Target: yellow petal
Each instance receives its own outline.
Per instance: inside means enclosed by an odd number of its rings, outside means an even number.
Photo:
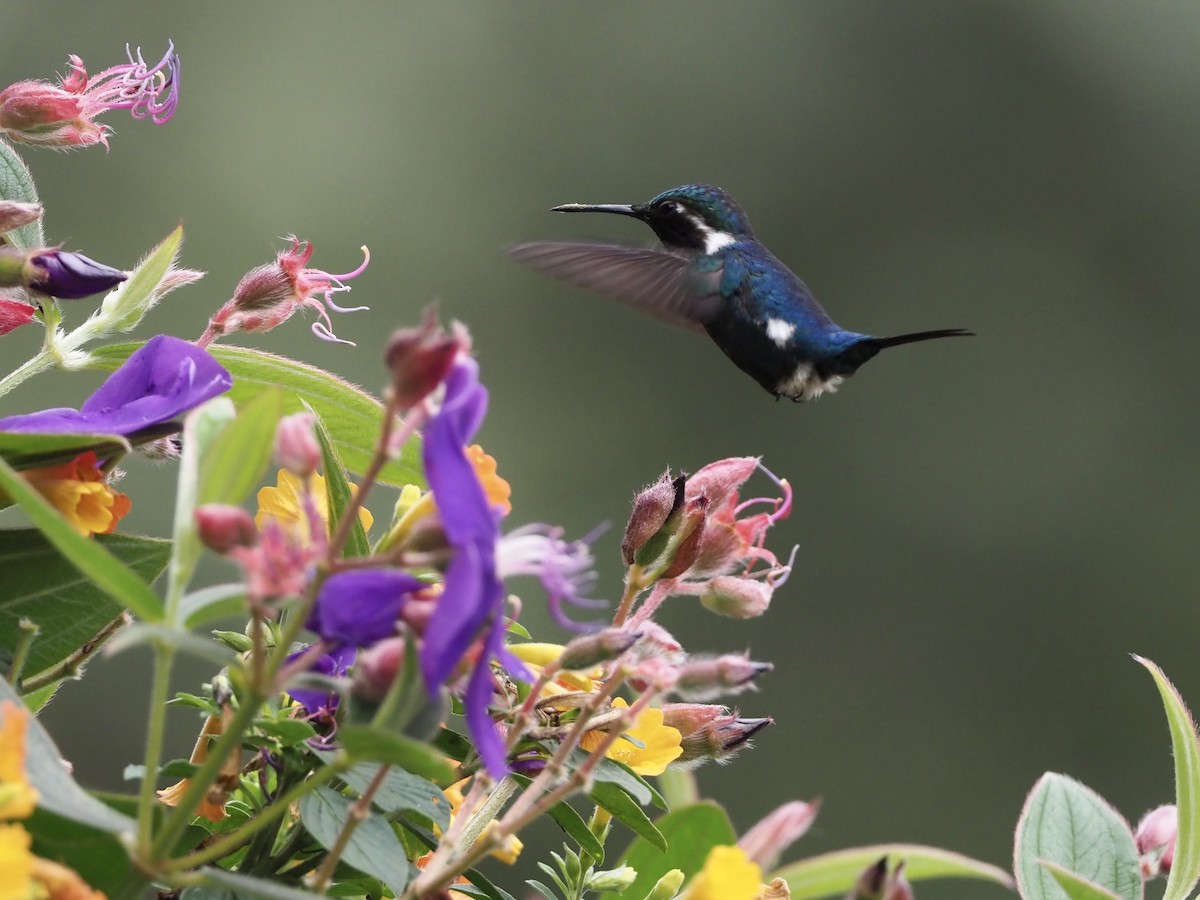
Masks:
[[[687,900],[754,900],[759,894],[762,876],[760,867],[748,859],[744,851],[736,846],[716,846],[710,851],[703,868],[692,881],[685,893]]]

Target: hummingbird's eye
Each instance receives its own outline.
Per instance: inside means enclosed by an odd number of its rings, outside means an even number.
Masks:
[[[676,201],[668,200],[669,201],[664,201],[661,208],[666,212],[675,214],[679,214],[683,212],[683,208],[681,204]]]

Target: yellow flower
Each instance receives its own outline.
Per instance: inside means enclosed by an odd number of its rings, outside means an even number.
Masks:
[[[0,818],[26,818],[32,813],[37,801],[37,792],[28,782],[25,771],[26,735],[29,714],[24,708],[13,702],[7,700],[0,704],[0,714],[4,718],[0,722]]]
[[[0,825],[0,900],[24,900],[29,897],[36,896],[32,879],[34,858],[30,851],[31,837],[19,824]]]
[[[514,864],[523,849],[523,842],[514,835],[509,835],[503,844],[490,852],[491,856],[509,865]],[[464,801],[463,788],[470,780],[464,779],[445,788],[443,792],[451,806],[450,820],[451,824],[457,815]],[[427,861],[432,855],[432,851],[417,861],[418,867],[423,867]]]
[[[107,534],[114,531],[119,520],[130,512],[131,504],[127,496],[111,488],[105,481],[106,476],[99,467],[94,451],[87,451],[69,462],[56,466],[25,470],[22,474],[40,494],[64,516],[79,533],[88,536],[98,533]]]
[[[664,724],[662,710],[647,706],[640,714],[632,727],[626,730],[623,737],[614,742],[605,755],[628,766],[639,775],[659,775],[682,753],[681,735],[678,729]],[[605,737],[602,731],[594,730],[584,735],[579,745],[585,750],[592,750],[599,746]],[[613,708],[625,709],[629,706],[621,697],[612,701]]]
[[[508,650],[525,663],[536,677],[548,665],[562,656],[564,645],[551,643],[527,642],[508,646]],[[542,695],[547,696],[567,692],[593,692],[598,688],[595,679],[603,678],[603,669],[598,666],[590,670],[577,672],[561,671],[543,689]]]
[[[86,884],[75,871],[60,864],[49,860],[35,857],[33,861],[33,879],[39,888],[34,896],[48,900],[107,900],[102,892],[96,891]]]
[[[760,893],[762,881],[762,872],[759,866],[750,860],[742,849],[736,846],[717,846],[710,850],[703,868],[691,881],[684,896],[689,900],[754,900]]]
[[[296,530],[306,538],[309,536],[307,519],[303,512],[303,483],[299,477],[286,470],[278,470],[277,486],[261,488],[257,495],[259,509],[255,519],[256,526],[261,530],[269,519],[274,519],[286,528]],[[322,475],[314,473],[311,477],[310,487],[317,504],[317,510],[328,531],[329,524],[328,497],[325,481]],[[368,509],[360,508],[359,517],[365,529],[369,529],[374,521]],[[351,484],[351,490],[356,493],[357,487]]]

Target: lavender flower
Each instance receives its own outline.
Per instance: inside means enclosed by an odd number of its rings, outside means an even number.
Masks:
[[[286,692],[312,716],[329,716],[338,706],[339,697],[337,693],[313,688],[293,688],[289,687]],[[333,677],[344,676],[356,660],[357,650],[353,647],[346,646],[319,656],[308,669],[318,674]],[[288,661],[292,661],[307,652],[307,647],[289,656]]]
[[[131,438],[146,434],[161,436],[164,426],[176,431],[178,420],[189,410],[226,391],[232,386],[232,377],[206,351],[190,343],[170,336],[161,335],[151,339],[137,351],[86,400],[79,410],[58,408],[0,419],[0,431],[32,433],[70,433],[118,435]]]
[[[532,524],[514,530],[500,540],[498,551],[498,568],[502,578],[517,575],[533,575],[539,579],[548,596],[551,615],[559,625],[572,630],[590,630],[593,626],[581,626],[568,618],[562,608],[564,602],[583,608],[602,608],[607,606],[607,601],[587,598],[582,595],[591,588],[596,579],[588,538],[569,542],[562,539],[562,529],[539,524]]]

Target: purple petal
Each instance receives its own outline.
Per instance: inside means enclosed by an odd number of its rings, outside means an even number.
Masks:
[[[30,261],[43,274],[29,283],[30,288],[60,299],[79,299],[106,291],[127,279],[126,273],[95,261],[82,254],[66,251],[50,250],[33,257]]]
[[[447,680],[462,657],[503,601],[503,586],[495,577],[494,568],[475,545],[458,547],[445,575],[443,592],[437,600],[435,609],[424,635],[421,664],[427,688],[432,694]]]
[[[153,338],[126,360],[78,410],[60,408],[0,419],[0,431],[44,433],[92,433],[128,436],[177,420],[194,407],[228,390],[232,385],[232,377],[207,351],[179,338],[162,335]]]
[[[335,677],[345,675],[351,665],[355,662],[357,651],[354,647],[344,647],[322,655],[310,666],[309,670],[319,674]],[[322,709],[336,709],[338,702],[338,694],[314,688],[289,688],[286,692],[312,715]],[[307,647],[288,656],[289,662],[306,652]]]
[[[399,615],[406,595],[424,586],[420,580],[402,571],[390,569],[363,569],[334,574],[323,583],[307,627],[326,640],[337,645],[364,647],[395,634]]]
[[[493,778],[500,779],[507,773],[506,755],[503,741],[488,710],[494,691],[494,683],[489,661],[499,645],[503,645],[503,628],[494,628],[488,638],[486,648],[472,672],[466,693],[463,699],[464,714],[476,751]]]

